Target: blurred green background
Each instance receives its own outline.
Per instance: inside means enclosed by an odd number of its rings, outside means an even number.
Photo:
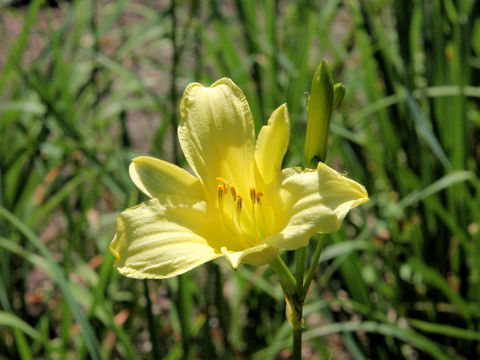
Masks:
[[[176,137],[179,101],[184,87],[193,80],[209,84],[222,76],[231,77],[246,93],[258,130],[277,106],[287,101],[293,128],[286,167],[302,163],[307,96],[315,68],[324,56],[329,60],[336,81],[347,85],[346,99],[332,120],[328,164],[366,186],[372,201],[350,213],[341,231],[329,236],[305,307],[304,358],[313,359],[480,359],[480,1],[441,0],[221,1],[0,1],[0,10],[0,359],[285,359],[291,356],[291,330],[285,320],[283,295],[271,268],[243,266],[234,273],[223,260],[203,266],[183,276],[163,281],[141,281],[122,277],[112,268],[113,260],[108,250],[118,212],[144,200],[128,177],[129,160],[137,155],[150,155],[185,165]],[[293,253],[283,253],[291,264]]]

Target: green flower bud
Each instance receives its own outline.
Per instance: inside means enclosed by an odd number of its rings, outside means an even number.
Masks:
[[[338,107],[342,102],[344,98],[346,90],[344,85],[340,83],[338,83],[334,85],[334,93],[333,106],[333,110],[337,109]]]
[[[308,116],[304,151],[305,157],[305,165],[309,168],[316,168],[319,161],[324,161],[326,157],[328,149],[328,139],[331,115],[332,115],[334,103],[334,89],[332,77],[328,63],[324,58],[316,70],[312,84],[312,88],[307,107],[307,114]],[[337,90],[340,101],[341,90]]]

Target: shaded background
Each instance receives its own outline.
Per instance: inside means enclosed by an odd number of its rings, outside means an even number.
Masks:
[[[290,354],[290,329],[285,320],[283,295],[271,268],[243,266],[234,273],[223,260],[203,266],[183,276],[163,281],[141,281],[121,277],[113,268],[113,260],[108,250],[118,212],[143,200],[128,177],[128,163],[135,155],[150,155],[185,165],[176,137],[178,106],[184,86],[195,80],[207,85],[224,75],[233,79],[246,93],[258,130],[277,106],[287,101],[292,124],[292,136],[285,166],[301,165],[306,117],[306,100],[314,70],[324,56],[329,60],[336,81],[347,85],[346,99],[332,120],[330,152],[326,163],[366,186],[372,201],[351,213],[340,232],[329,235],[305,309],[304,356],[310,359],[472,359],[480,357],[480,142],[480,3],[476,1],[430,0],[256,1],[21,1],[2,1],[0,5],[0,359],[87,359],[110,358],[141,359],[219,358],[248,359],[288,358]],[[283,254],[291,262],[293,253]]]

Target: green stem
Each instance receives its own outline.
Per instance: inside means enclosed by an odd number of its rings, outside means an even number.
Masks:
[[[154,315],[152,309],[152,304],[149,291],[148,280],[143,280],[144,288],[144,292],[147,302],[146,310],[149,330],[150,334],[150,338],[152,345],[152,355],[154,359],[160,359],[161,355],[157,332],[157,327],[155,321]]]
[[[299,325],[293,328],[293,360],[301,360],[302,356],[302,337],[303,325],[302,327],[303,319],[303,305],[305,297],[304,292],[304,276],[305,270],[306,248],[302,247],[296,251],[296,269],[295,273],[296,281],[296,293],[295,302],[293,305],[296,313],[295,315],[297,319],[296,324]]]
[[[303,292],[303,287],[304,277],[305,265],[306,249],[307,248],[303,247],[296,251],[296,269],[295,273],[296,281],[296,291],[299,296],[302,296]]]
[[[303,316],[303,298],[299,292],[303,292],[302,284],[303,276],[303,272],[299,270],[299,264],[304,263],[305,261],[305,252],[303,248],[303,254],[299,254],[297,258],[297,280],[295,278],[283,260],[278,256],[272,261],[271,265],[279,277],[285,297],[287,314],[288,320],[293,329],[293,343],[294,359],[301,359],[301,346],[302,338]],[[298,279],[300,283],[300,287],[299,288],[297,282]]]
[[[278,255],[270,264],[278,276],[279,276],[282,287],[285,293],[293,295],[296,291],[296,281],[294,277],[285,263]]]
[[[303,290],[301,296],[302,299],[305,299],[312,280],[315,272],[315,270],[318,264],[321,252],[323,248],[325,236],[324,235],[320,235],[319,240],[318,238],[314,254],[309,269],[305,278],[305,281],[303,286]]]
[[[183,275],[178,276],[178,299],[179,303],[178,305],[179,317],[181,329],[182,337],[183,359],[193,359],[193,351],[191,339],[191,329],[189,321],[190,317],[190,294],[188,290],[188,280],[187,275],[183,274]]]
[[[301,360],[302,356],[302,328],[297,328],[299,329],[293,329],[293,359],[296,360]]]

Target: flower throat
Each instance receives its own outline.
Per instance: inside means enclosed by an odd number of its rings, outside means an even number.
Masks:
[[[258,191],[254,187],[250,187],[249,196],[251,201],[245,201],[243,196],[237,191],[236,187],[221,177],[215,178],[219,182],[217,190],[217,202],[222,220],[227,229],[233,233],[237,238],[243,242],[247,241],[249,246],[256,245],[260,239],[265,238],[266,224],[263,206],[263,193]]]

